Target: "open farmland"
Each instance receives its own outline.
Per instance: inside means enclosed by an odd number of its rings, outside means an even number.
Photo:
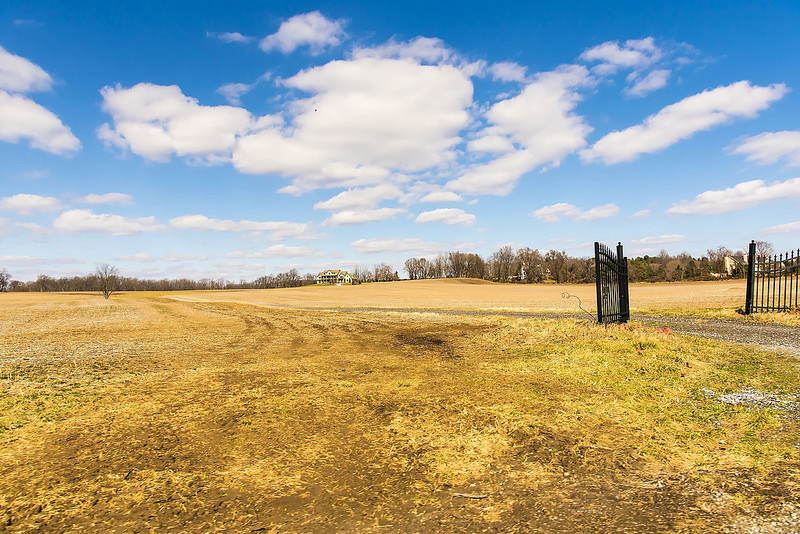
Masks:
[[[715,341],[661,333],[635,322],[623,327],[599,327],[586,319],[437,313],[434,308],[469,310],[576,311],[576,302],[560,298],[565,291],[593,305],[593,286],[517,286],[447,280],[281,290],[168,294],[121,294],[107,301],[97,294],[1,294],[0,305],[0,532],[181,532],[428,532],[617,532],[792,532],[798,529],[800,481],[800,393],[797,356]],[[741,306],[742,282],[631,286],[634,308],[683,310]]]

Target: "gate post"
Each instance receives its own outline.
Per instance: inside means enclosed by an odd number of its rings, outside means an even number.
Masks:
[[[624,256],[622,242],[618,242],[617,251],[617,259],[619,263],[620,273],[620,278],[619,282],[620,290],[620,306],[621,322],[626,323],[630,318],[630,309],[629,305],[628,270],[627,258]]]
[[[746,291],[745,314],[748,315],[753,312],[753,303],[755,279],[756,257],[756,243],[752,239],[749,245],[748,258],[747,282]]]
[[[598,323],[603,324],[602,296],[601,285],[602,285],[601,274],[600,242],[594,243],[595,253],[596,298],[597,306],[597,317]]]

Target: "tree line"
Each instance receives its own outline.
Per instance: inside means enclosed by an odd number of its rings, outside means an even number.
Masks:
[[[515,249],[505,245],[486,258],[474,253],[453,252],[443,253],[431,258],[420,257],[407,259],[404,264],[404,270],[410,280],[445,278],[476,278],[505,283],[593,283],[595,279],[594,257],[570,257],[565,251],[551,250],[544,252],[526,247]],[[106,264],[98,267],[94,273],[88,275],[57,278],[42,274],[35,280],[25,282],[13,279],[6,269],[0,269],[0,291],[37,292],[71,292],[102,291],[106,297],[115,291],[153,291],[285,288],[316,284],[316,275],[310,273],[300,274],[296,268],[282,273],[261,276],[251,281],[244,280],[234,281],[218,278],[188,279],[148,279],[120,276],[116,268]],[[736,278],[746,277],[746,259],[743,250],[733,250],[720,246],[699,257],[694,257],[686,253],[671,255],[663,250],[656,256],[645,255],[628,260],[630,282],[666,282],[712,280],[730,276]],[[401,278],[392,265],[380,263],[371,268],[357,267],[350,273],[356,283],[393,281]],[[761,241],[757,242],[759,254],[774,254],[772,244]]]
[[[506,283],[593,283],[595,279],[594,257],[570,257],[565,251],[551,250],[544,252],[526,247],[515,250],[505,245],[485,259],[478,254],[450,252],[431,258],[419,257],[406,260],[404,266],[409,279],[462,278],[477,278]],[[746,278],[746,257],[742,250],[731,250],[723,246],[709,249],[705,255],[696,258],[686,253],[671,255],[664,249],[656,256],[645,255],[628,260],[629,282],[663,282],[711,280],[730,277],[735,278]],[[757,241],[759,254],[773,254],[773,248],[770,243]]]

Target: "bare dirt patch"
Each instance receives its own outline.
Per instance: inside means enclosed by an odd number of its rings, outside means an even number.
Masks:
[[[702,394],[704,389],[723,395],[745,390],[797,396],[797,360],[709,341],[658,334],[640,327],[602,328],[580,320],[397,312],[294,310],[235,303],[131,296],[105,301],[99,296],[26,295],[0,302],[0,532],[155,531],[312,532],[452,532],[727,531],[759,527],[777,518],[789,526],[798,488],[798,422],[769,406],[728,404]]]

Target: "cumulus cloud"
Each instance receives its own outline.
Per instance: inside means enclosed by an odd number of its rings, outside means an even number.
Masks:
[[[652,37],[636,40],[628,40],[621,45],[618,41],[609,41],[588,49],[581,54],[580,58],[587,62],[600,62],[593,70],[599,74],[612,74],[621,68],[636,69],[644,68],[658,60],[662,55],[662,50],[656,46]]]
[[[461,202],[465,199],[455,192],[440,190],[438,191],[433,191],[425,195],[419,199],[420,202],[425,203]]]
[[[392,40],[383,45],[354,49],[352,57],[357,58],[402,59],[431,64],[450,61],[456,55],[453,50],[439,38],[418,37],[409,41],[396,41]]]
[[[330,47],[338,45],[346,36],[343,28],[345,23],[340,20],[329,20],[317,10],[309,13],[294,16],[283,22],[276,33],[269,35],[262,40],[259,45],[263,51],[268,52],[276,49],[285,54],[290,53],[302,46],[309,46],[312,54],[318,54]]]
[[[585,161],[602,160],[608,164],[630,161],[642,154],[657,152],[681,140],[689,138],[698,132],[737,118],[752,118],[786,93],[788,88],[783,84],[775,84],[768,86],[754,86],[748,81],[740,81],[727,86],[722,86],[693,95],[666,107],[657,113],[649,117],[641,124],[605,135],[590,148],[581,152],[581,158]]]
[[[779,233],[796,233],[800,234],[800,221],[796,222],[789,223],[768,227],[762,230],[763,232],[772,234]]]
[[[649,93],[665,86],[671,74],[671,70],[665,69],[658,69],[650,72],[642,78],[632,77],[633,85],[625,89],[626,94],[633,96],[642,97]]]
[[[502,135],[520,146],[519,150],[502,156],[483,165],[479,165],[447,184],[448,188],[461,193],[506,195],[512,190],[521,175],[545,164],[558,165],[563,157],[585,146],[585,137],[592,129],[573,111],[579,99],[578,88],[594,83],[585,66],[570,65],[561,67],[555,71],[538,74],[518,95],[494,104],[487,113],[487,118],[493,125],[492,131],[497,135]]]
[[[15,143],[24,139],[28,141],[31,147],[56,154],[64,155],[77,151],[80,147],[79,141],[54,113],[21,94],[36,91],[46,91],[51,89],[52,79],[43,69],[25,58],[10,53],[0,46],[0,118],[0,140]]]
[[[48,235],[52,232],[48,229],[36,223],[28,222],[17,222],[13,224],[15,227],[23,229],[39,235]],[[0,229],[2,226],[0,224]]]
[[[288,238],[297,238],[311,232],[313,226],[309,223],[297,223],[282,221],[268,221],[264,222],[245,220],[238,221],[209,218],[203,215],[193,214],[170,219],[169,225],[174,228],[183,230],[206,231],[238,233],[252,231],[259,231],[268,232],[270,240],[282,240]]]
[[[800,131],[781,131],[777,132],[767,132],[747,138],[740,142],[737,147],[733,149],[733,153],[746,155],[748,161],[754,161],[760,164],[774,164],[783,158],[788,166],[800,166]]]
[[[338,226],[361,224],[389,219],[406,212],[404,208],[380,208],[378,209],[345,210],[334,213],[324,222],[325,225],[333,227]]]
[[[76,202],[88,204],[115,204],[128,205],[133,204],[133,197],[128,194],[113,192],[109,193],[101,194],[90,194],[76,199]]]
[[[60,201],[54,197],[49,197],[31,194],[18,194],[0,199],[0,211],[11,211],[16,212],[22,215],[29,215],[35,212],[44,211],[51,211],[59,209],[61,206]]]
[[[480,153],[499,154],[511,152],[515,150],[514,144],[508,137],[501,135],[496,135],[491,133],[491,129],[487,129],[484,134],[477,138],[469,141],[467,145],[467,151],[475,153]]]
[[[0,115],[3,119],[0,123],[0,140],[16,143],[24,139],[28,141],[31,147],[60,155],[70,154],[80,149],[81,143],[54,113],[24,96],[0,90]]]
[[[648,216],[651,210],[649,209],[643,209],[635,212],[628,217],[634,219],[639,218],[643,218]]]
[[[593,220],[610,217],[619,213],[620,208],[613,204],[608,204],[595,207],[585,211],[570,203],[558,203],[553,205],[543,207],[534,211],[530,215],[544,222],[553,223],[559,222],[562,218],[570,218],[576,220]]]
[[[230,83],[220,86],[215,92],[221,95],[232,105],[237,106],[241,106],[241,96],[251,91],[254,86],[250,84],[240,83]]]
[[[161,86],[148,83],[140,83],[130,88],[118,86],[102,88],[103,108],[113,118],[113,126],[107,123],[99,128],[97,137],[106,142],[131,151],[150,160],[165,162],[174,154],[192,160],[211,164],[229,161],[231,152],[237,141],[237,137],[274,120],[267,117],[257,120],[247,111],[241,108],[229,106],[201,106],[195,98],[186,97],[178,86]]]
[[[137,218],[130,218],[112,214],[96,214],[87,209],[76,209],[64,212],[57,217],[53,224],[55,229],[66,233],[93,232],[106,233],[117,236],[123,236],[163,230],[164,226],[153,217]]]
[[[441,251],[443,247],[438,243],[424,241],[418,238],[374,238],[372,239],[362,239],[352,242],[351,245],[357,252],[364,253],[402,253],[429,254]]]
[[[403,195],[403,192],[396,186],[389,184],[383,184],[375,187],[355,189],[351,189],[340,193],[326,201],[319,202],[314,205],[314,209],[320,209],[332,211],[355,210],[372,208],[382,201],[392,199],[396,199]]]
[[[513,62],[500,62],[492,64],[489,69],[493,79],[505,82],[521,82],[525,81],[527,68],[525,67]]]
[[[288,87],[312,94],[310,98],[294,102],[296,113],[290,129],[271,127],[242,137],[233,155],[233,163],[239,171],[256,174],[276,174],[294,178],[292,185],[281,191],[297,193],[324,187],[351,187],[383,183],[392,171],[417,172],[455,159],[453,148],[460,140],[458,132],[470,123],[467,108],[472,103],[472,84],[466,75],[454,67],[422,65],[409,60],[385,59],[366,57],[347,61],[333,61],[322,66],[306,70],[283,82]]]
[[[0,90],[5,90],[10,92],[23,93],[38,91],[46,91],[51,89],[52,84],[52,80],[49,74],[40,67],[27,59],[8,52],[0,45]]]
[[[677,203],[667,210],[666,213],[679,215],[694,214],[715,214],[745,209],[765,202],[800,198],[800,178],[793,178],[785,181],[768,184],[763,180],[755,180],[739,183],[732,187],[722,190],[712,190],[701,193],[692,201],[685,200]]]
[[[297,246],[288,246],[284,244],[276,244],[258,252],[234,251],[225,255],[230,258],[262,258],[285,257],[296,257],[311,258],[324,256],[324,252],[314,248]]]
[[[420,213],[414,221],[418,223],[434,223],[439,222],[451,225],[472,226],[476,219],[475,215],[470,214],[461,209],[453,208],[442,208]]]

